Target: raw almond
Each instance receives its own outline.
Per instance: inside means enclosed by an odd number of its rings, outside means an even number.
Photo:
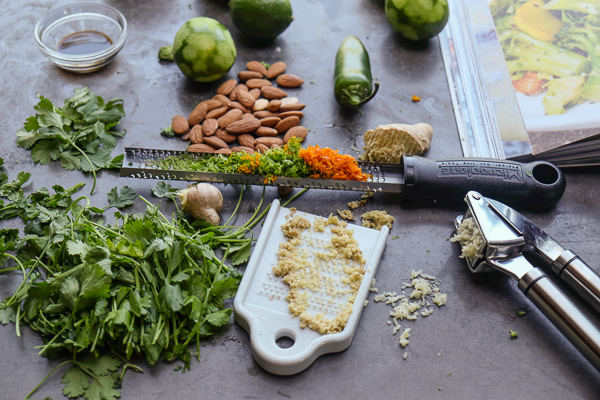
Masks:
[[[299,103],[293,103],[295,104],[290,104],[282,105],[279,110],[280,112],[295,111],[300,111],[304,109],[305,108],[305,104]]]
[[[285,97],[287,97],[287,93],[283,90],[272,86],[265,86],[261,87],[261,92],[262,96],[270,100],[275,99],[281,99]]]
[[[226,127],[226,131],[232,134],[239,134],[252,132],[260,126],[260,120],[256,118],[247,118],[234,122]]]
[[[215,132],[214,136],[215,136],[227,143],[232,143],[236,141],[237,140],[237,136],[229,133],[224,129],[223,129],[218,128]]]
[[[264,76],[260,73],[255,71],[240,71],[238,74],[238,79],[243,82],[245,82],[251,79],[262,79],[263,77]]]
[[[251,71],[260,72],[263,76],[267,75],[267,70],[265,66],[260,62],[256,61],[251,61],[246,64],[246,68]]]
[[[264,86],[270,86],[272,85],[270,81],[265,79],[258,79],[252,78],[254,79],[250,79],[245,82],[246,86],[250,89],[258,88],[262,88]]]
[[[266,109],[267,106],[269,102],[269,100],[261,98],[256,100],[252,108],[252,111],[260,111]]]
[[[228,111],[222,116],[217,119],[219,129],[220,128],[224,128],[230,124],[240,119],[244,113],[243,111],[239,109],[233,108]]]
[[[290,128],[289,128],[286,133],[283,139],[283,142],[287,144],[291,137],[296,137],[301,140],[299,141],[301,142],[305,140],[307,136],[307,130],[305,127],[301,126],[294,126]]]
[[[270,100],[266,108],[268,110],[273,112],[278,111],[282,104],[282,100],[276,99],[272,99],[274,100]]]
[[[253,114],[255,117],[260,119],[270,117],[278,116],[278,114],[276,114],[270,111],[266,110],[261,110],[263,111],[258,111],[253,113]]]
[[[227,96],[221,94],[217,94],[212,98],[218,101],[223,105],[221,106],[229,107],[231,102],[231,98],[230,100]]]
[[[253,114],[249,113],[247,113],[243,115],[241,119],[250,119],[255,118]]]
[[[229,96],[232,101],[237,101],[237,93],[240,91],[248,91],[248,87],[245,84],[241,83],[237,85],[236,86],[232,91]]]
[[[285,118],[292,116],[299,117],[297,118],[302,119],[304,115],[302,111],[287,111],[279,114],[278,114],[280,118],[284,119]]]
[[[250,90],[249,89],[249,93],[257,100],[261,97],[261,93],[260,88],[255,88]]]
[[[289,74],[282,74],[278,76],[277,75],[276,81],[279,86],[287,88],[296,88],[302,85],[304,82],[301,78],[295,75]]]
[[[204,144],[191,144],[187,149],[188,152],[199,153],[214,153],[215,149],[212,147],[208,145]]]
[[[276,129],[269,127],[265,126],[261,126],[255,130],[254,133],[256,136],[263,137],[267,136],[270,137],[275,136],[279,133]]]
[[[190,126],[187,119],[184,117],[180,115],[176,115],[172,118],[172,122],[171,125],[173,130],[176,134],[181,135],[185,134],[189,130]]]
[[[220,117],[224,115],[229,109],[228,107],[222,106],[223,107],[216,108],[208,112],[205,117],[207,119],[213,118],[215,119]]]
[[[263,153],[269,150],[269,147],[263,144],[259,143],[257,145],[256,143],[255,150],[258,151],[259,153]]]
[[[268,116],[270,117],[265,117],[261,119],[260,120],[262,126],[269,127],[274,127],[277,123],[281,121],[281,118],[280,118],[276,116]]]
[[[228,148],[222,148],[215,151],[216,154],[223,154],[228,155],[232,154],[232,150]]]
[[[251,111],[245,107],[240,103],[236,101],[232,101],[230,105],[230,108],[234,108],[239,109],[245,113],[249,113]]]
[[[189,140],[190,136],[190,132],[188,130],[188,132],[182,135],[181,134],[181,139],[185,141]]]
[[[187,120],[190,127],[198,124],[201,123],[205,116],[208,111],[208,108],[206,103],[204,102],[200,102],[194,109],[190,114]]]
[[[216,93],[219,94],[227,96],[230,94],[233,89],[237,84],[237,80],[235,79],[230,79],[224,82],[217,88]]]
[[[232,152],[245,152],[251,154],[255,153],[254,149],[248,147],[242,146],[236,146],[231,148]]]
[[[237,140],[240,145],[254,149],[255,139],[253,135],[246,133],[237,136]]]
[[[274,145],[280,146],[284,143],[282,139],[277,137],[260,137],[256,139],[256,144],[263,144],[266,146],[270,147]]]
[[[197,144],[203,143],[204,136],[203,131],[202,125],[197,124],[190,131],[190,135],[189,139],[192,143]]]
[[[253,95],[246,91],[240,90],[237,94],[237,101],[247,108],[250,109],[252,108],[256,100]]]
[[[291,116],[281,120],[274,128],[280,133],[284,133],[285,132],[292,127],[300,124],[300,119],[296,116]]]
[[[207,137],[204,138],[204,143],[207,144],[215,149],[226,148],[228,147],[227,143],[215,135]]]
[[[202,127],[204,136],[209,136],[213,135],[218,127],[218,123],[217,119],[212,118],[210,119],[205,119],[202,124]]]
[[[279,61],[281,62],[276,62],[270,66],[267,70],[267,78],[269,79],[273,79],[284,72],[286,71],[287,65],[283,62]]]

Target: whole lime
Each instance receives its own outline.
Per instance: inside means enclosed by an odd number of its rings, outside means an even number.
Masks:
[[[227,74],[235,62],[237,55],[237,50],[229,30],[217,20],[206,17],[198,17],[189,20],[181,27],[175,36],[173,46],[173,56],[174,60],[184,75],[195,81],[202,82],[212,82]]]
[[[385,0],[385,12],[388,20],[392,27],[404,37],[414,41],[427,40],[439,34],[445,26],[449,17],[449,9],[447,0]]]
[[[289,0],[230,0],[229,3],[230,16],[235,27],[243,33],[248,38],[266,41],[272,41],[279,35],[286,30],[293,20],[293,13],[291,4]]]

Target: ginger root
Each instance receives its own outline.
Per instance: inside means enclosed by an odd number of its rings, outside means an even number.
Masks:
[[[223,197],[219,189],[212,185],[207,183],[199,183],[182,190],[178,193],[182,207],[182,211],[189,214],[195,219],[203,219],[216,226],[219,225],[220,217],[218,214],[222,209]]]
[[[397,124],[379,125],[375,129],[367,131],[364,135],[365,146],[363,147],[364,153],[358,157],[364,161],[399,164],[404,154],[418,155],[422,155],[429,149],[430,143],[433,137],[433,129],[428,123],[418,123],[413,125],[405,124]]]

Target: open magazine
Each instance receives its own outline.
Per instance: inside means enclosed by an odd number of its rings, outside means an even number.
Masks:
[[[449,0],[450,18],[446,27],[439,37],[464,155],[468,157],[492,157],[522,161],[545,160],[562,167],[600,164],[600,0]]]

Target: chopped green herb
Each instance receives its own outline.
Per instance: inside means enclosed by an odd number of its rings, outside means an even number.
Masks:
[[[392,241],[393,240],[399,239],[399,236],[396,236],[392,237]]]
[[[511,340],[512,339],[516,339],[518,337],[518,333],[512,330],[509,330]]]
[[[518,311],[515,313],[519,316],[523,316],[527,313],[524,311]]]

